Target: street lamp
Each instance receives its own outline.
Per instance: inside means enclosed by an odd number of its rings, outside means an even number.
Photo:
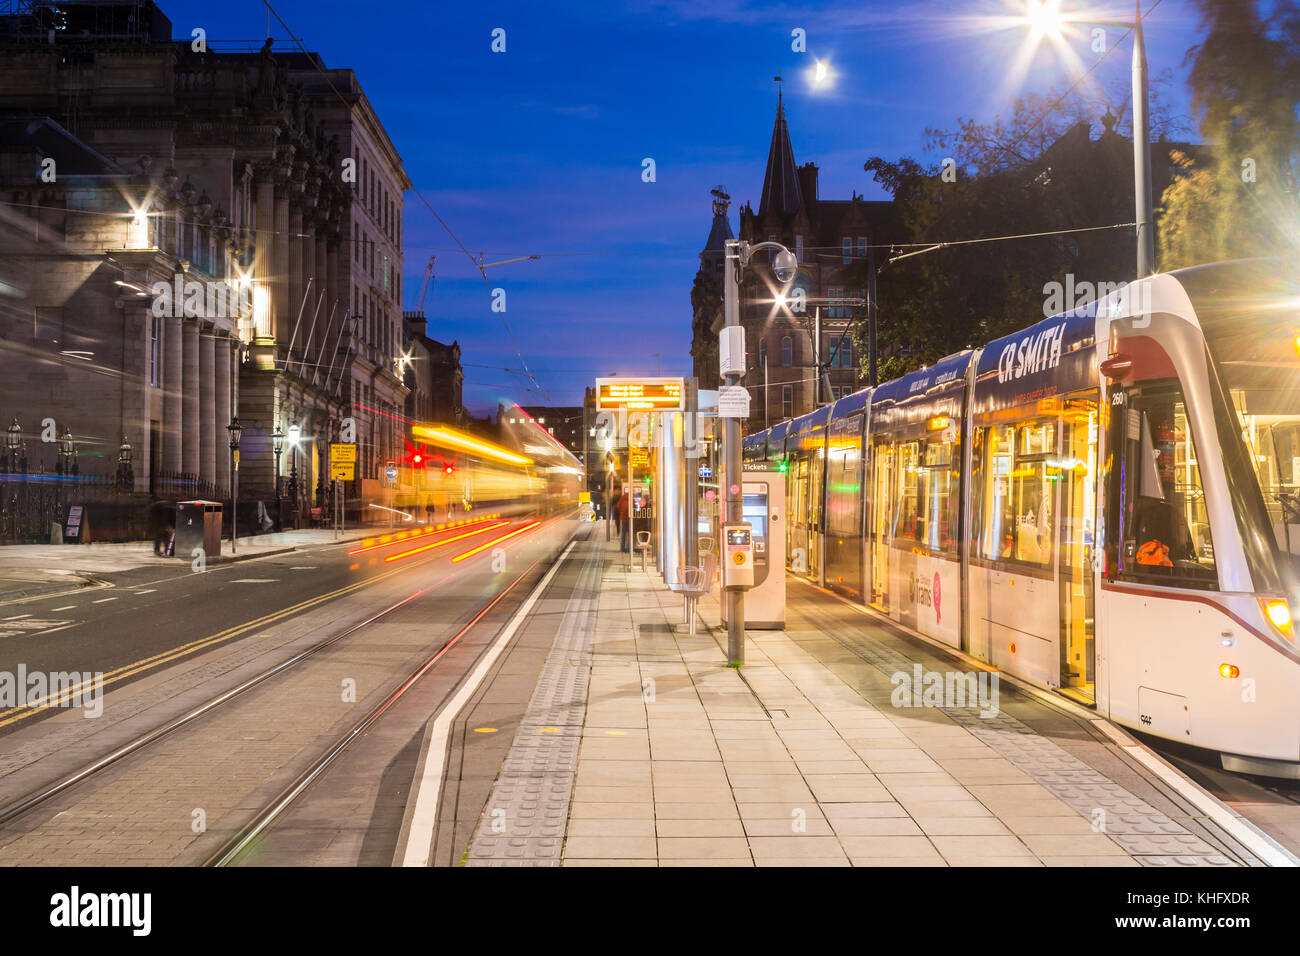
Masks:
[[[725,326],[722,333],[721,356],[724,360],[720,368],[727,390],[737,387],[746,370],[744,331],[739,320],[738,290],[744,270],[755,253],[765,249],[773,250],[776,254],[771,263],[776,277],[783,285],[780,295],[787,295],[798,272],[798,258],[781,243],[766,241],[755,244],[729,238],[725,243],[724,306]],[[727,483],[723,520],[726,524],[743,522],[742,498],[741,427],[739,417],[728,416],[725,423],[724,440],[724,466]],[[744,664],[744,591],[739,589],[726,591],[728,614],[728,653],[730,664]]]
[[[131,465],[133,448],[124,434],[119,448],[118,465],[118,481],[123,490],[130,490],[133,486],[133,470]],[[73,468],[75,473],[76,466],[74,461]]]
[[[17,471],[17,457],[22,441],[22,428],[16,416],[8,428],[6,436],[6,446],[11,462],[10,471]]]
[[[1133,121],[1135,194],[1137,253],[1136,267],[1138,280],[1155,274],[1155,258],[1153,225],[1154,215],[1151,181],[1151,165],[1148,68],[1145,46],[1141,0],[1135,0],[1135,17],[1134,21],[1097,19],[1085,21],[1097,25],[1133,30],[1134,50],[1132,66],[1134,115]],[[1031,0],[1027,19],[1034,39],[1044,36],[1059,37],[1067,22],[1085,22],[1084,14],[1063,15],[1058,0]]]
[[[229,447],[231,455],[231,472],[232,480],[231,503],[232,542],[232,555],[237,549],[237,516],[239,448],[243,428],[236,415],[227,427],[229,435]]]
[[[276,532],[283,531],[281,516],[282,511],[281,498],[280,466],[285,437],[277,424],[275,432],[272,434],[275,477],[276,517]]]
[[[76,474],[76,465],[74,460],[75,450],[74,440],[69,428],[65,426],[64,432],[60,435],[59,443],[60,467],[60,474]]]
[[[291,456],[291,471],[289,485],[289,496],[293,503],[294,514],[296,515],[299,507],[298,494],[298,484],[296,464],[297,451],[301,433],[301,427],[295,423],[288,428],[288,440],[292,447]]]

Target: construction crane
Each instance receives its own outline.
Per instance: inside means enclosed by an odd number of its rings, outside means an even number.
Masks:
[[[432,279],[436,255],[431,255],[427,264],[423,279],[423,284],[417,307],[417,311],[423,313],[424,309],[425,301]]]

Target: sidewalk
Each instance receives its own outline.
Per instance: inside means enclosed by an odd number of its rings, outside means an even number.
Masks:
[[[1002,682],[996,716],[980,717],[978,707],[893,706],[893,674],[964,669],[960,663],[821,594],[792,584],[786,632],[749,632],[744,668],[728,668],[716,600],[701,602],[700,615],[708,625],[692,640],[682,625],[682,602],[653,574],[631,571],[598,530],[576,548],[570,560],[600,557],[598,607],[588,626],[570,629],[541,679],[468,852],[467,865],[1015,866],[1255,866],[1259,861],[1150,776],[1082,722]],[[572,602],[590,601],[593,595],[574,592]],[[571,700],[556,699],[566,686]]]
[[[0,545],[0,600],[52,593],[93,585],[95,575],[128,571],[143,567],[178,567],[189,562],[186,556],[164,557],[156,555],[150,540],[118,543],[100,542],[81,545]],[[311,529],[241,537],[237,542],[237,551],[232,553],[229,538],[223,539],[220,563],[228,563],[292,551],[298,548],[357,540],[377,532],[373,529],[349,529],[338,539],[330,529]]]

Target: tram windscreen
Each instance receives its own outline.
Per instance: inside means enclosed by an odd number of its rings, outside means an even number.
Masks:
[[[1300,581],[1300,272],[1295,263],[1271,261],[1233,265],[1232,271],[1206,270],[1213,283],[1194,276],[1186,283],[1223,390],[1214,389],[1221,450],[1238,520],[1243,522],[1244,542],[1258,587],[1295,587]]]

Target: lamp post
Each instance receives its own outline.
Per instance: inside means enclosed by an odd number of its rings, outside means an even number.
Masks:
[[[227,427],[229,435],[229,446],[231,457],[231,472],[232,480],[231,503],[232,542],[232,555],[237,549],[237,518],[238,484],[239,450],[240,440],[243,428],[236,415]]]
[[[64,430],[59,439],[60,473],[66,475],[76,474],[75,453],[75,446],[71,430],[65,426]]]
[[[1141,0],[1135,0],[1135,18],[1132,22],[1123,20],[1088,19],[1084,14],[1063,15],[1059,8],[1059,0],[1031,0],[1030,13],[1027,19],[1036,34],[1048,34],[1058,38],[1067,23],[1086,22],[1100,26],[1132,29],[1134,48],[1132,67],[1134,114],[1134,168],[1137,253],[1136,261],[1137,279],[1143,279],[1155,273],[1155,257],[1153,223],[1154,216],[1151,177],[1149,98],[1149,82]]]
[[[119,448],[118,465],[118,483],[122,490],[126,491],[133,489],[133,470],[131,465],[133,448],[124,434]],[[75,473],[76,465],[74,460],[73,468]]]
[[[18,468],[18,455],[22,440],[22,428],[16,416],[7,430],[6,439],[6,446],[10,463],[10,471],[16,472]]]
[[[720,368],[727,388],[738,386],[745,370],[745,350],[739,316],[738,290],[744,271],[754,253],[766,249],[774,250],[773,269],[777,279],[783,283],[782,296],[787,294],[798,272],[798,259],[783,245],[772,240],[754,244],[734,239],[725,240],[724,309],[725,327],[722,333],[726,347],[720,351],[729,360]],[[726,477],[724,523],[740,523],[743,519],[742,501],[741,424],[738,417],[727,417],[725,422],[723,463]],[[726,590],[728,614],[728,656],[731,664],[738,665],[744,662],[744,591],[738,588]]]
[[[276,509],[276,532],[282,531],[282,516],[280,468],[281,457],[284,447],[284,435],[277,424],[275,432],[272,434],[274,462]]]
[[[288,428],[288,436],[289,442],[292,447],[291,454],[291,470],[289,484],[289,497],[291,498],[295,522],[299,507],[298,494],[298,484],[296,464],[297,453],[301,432],[300,426],[295,423]]]

